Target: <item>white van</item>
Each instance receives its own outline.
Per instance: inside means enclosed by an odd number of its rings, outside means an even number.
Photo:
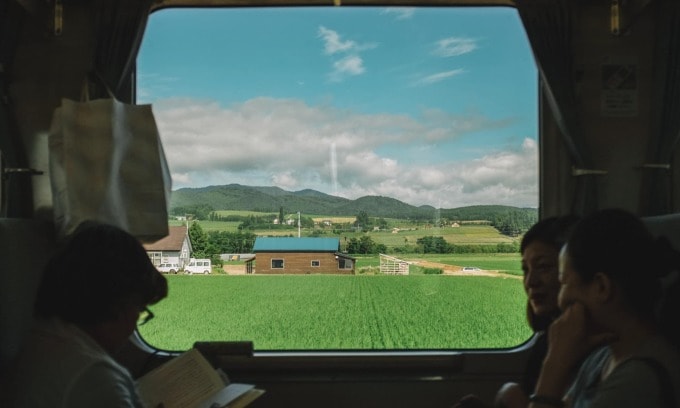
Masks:
[[[194,274],[198,273],[203,274],[207,274],[211,273],[212,266],[210,259],[195,259],[191,258],[189,264],[185,265],[184,270],[186,274]]]
[[[163,263],[157,266],[157,270],[161,272],[162,273],[168,273],[175,274],[180,270],[179,265],[180,264],[174,263]]]

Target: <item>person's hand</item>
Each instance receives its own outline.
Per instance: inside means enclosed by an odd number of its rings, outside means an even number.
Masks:
[[[485,403],[478,397],[474,395],[470,394],[461,398],[458,402],[454,404],[451,408],[490,408],[490,405]]]
[[[494,407],[499,408],[526,408],[529,402],[526,394],[520,385],[516,383],[507,383],[502,386],[498,392],[494,403]]]
[[[558,398],[564,395],[578,367],[588,354],[597,347],[614,341],[616,337],[610,333],[594,332],[590,330],[587,312],[584,306],[579,303],[573,303],[550,326],[548,336],[548,351],[543,363],[535,391],[536,394]]]
[[[582,303],[574,303],[567,308],[550,326],[548,334],[548,352],[546,360],[553,360],[558,361],[567,368],[572,369],[576,367],[589,353],[597,347],[612,342],[616,337],[610,333],[593,333],[589,328],[587,311]]]

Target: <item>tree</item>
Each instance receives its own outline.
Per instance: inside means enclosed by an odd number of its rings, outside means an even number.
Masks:
[[[371,224],[368,215],[366,211],[360,211],[355,220],[354,225],[361,228],[365,230],[369,228]]]
[[[205,258],[211,256],[208,252],[209,247],[208,244],[208,240],[206,235],[198,222],[195,221],[191,223],[189,228],[188,233],[190,239],[194,258]]]
[[[355,237],[351,238],[347,244],[346,250],[348,253],[355,254],[359,253],[359,242]]]
[[[215,251],[215,253],[251,253],[253,247],[256,235],[250,232],[246,232],[240,231],[236,232],[218,231],[209,231],[207,237],[209,244]]]
[[[372,238],[367,235],[363,235],[359,240],[359,253],[364,254],[370,254],[375,253],[375,243],[372,239]]]
[[[279,216],[278,221],[279,219],[279,224],[283,224],[284,217],[283,206],[280,206],[279,212]]]
[[[347,252],[354,254],[373,254],[381,252],[386,252],[386,247],[382,244],[377,244],[371,237],[367,235],[362,235],[359,239],[355,238],[351,238],[347,244]]]
[[[427,236],[417,239],[417,243],[423,247],[423,253],[448,253],[453,252],[452,247],[443,237]]]
[[[194,219],[205,220],[209,219],[211,214],[214,210],[214,208],[207,204],[198,204],[189,206],[177,207],[171,209],[171,214],[178,216],[184,216],[190,214]]]

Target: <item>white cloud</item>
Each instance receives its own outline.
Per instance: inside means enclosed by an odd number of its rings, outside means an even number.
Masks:
[[[396,20],[403,20],[412,18],[415,13],[415,8],[411,7],[389,7],[382,10],[380,14],[390,15],[394,15]]]
[[[435,45],[434,55],[442,57],[450,57],[462,55],[474,51],[477,47],[476,41],[470,38],[450,37],[437,41]]]
[[[360,44],[350,40],[342,40],[340,34],[333,30],[320,26],[318,32],[318,36],[323,39],[324,45],[324,54],[335,57],[332,61],[333,70],[329,73],[329,80],[336,82],[341,81],[348,76],[355,76],[363,74],[366,70],[360,53],[377,47],[377,44],[371,43]]]
[[[306,187],[302,186],[299,186],[297,178],[293,172],[289,171],[284,171],[284,172],[271,175],[271,185],[277,186],[285,190],[289,190],[302,189]]]
[[[463,69],[457,69],[441,72],[424,77],[420,79],[415,82],[416,85],[428,85],[433,84],[454,76],[459,75],[465,72]]]
[[[348,75],[359,75],[364,73],[365,69],[362,58],[356,55],[352,55],[343,58],[334,62],[333,67],[334,69],[330,75],[330,79],[337,81]]]
[[[163,95],[171,93],[175,86],[175,83],[179,81],[180,78],[163,76],[156,74],[147,74],[140,71],[138,82],[146,85],[143,87],[138,87],[136,94],[138,101],[142,101],[153,96]]]
[[[324,41],[324,52],[329,55],[335,54],[339,52],[346,52],[351,50],[356,49],[356,43],[350,40],[344,41],[340,40],[340,35],[335,31],[327,28],[323,26],[319,26],[318,34]]]
[[[289,190],[309,188],[350,198],[357,198],[364,195],[380,195],[392,197],[414,205],[428,204],[447,208],[476,204],[502,204],[524,206],[537,206],[537,149],[535,140],[527,138],[509,151],[494,151],[466,160],[441,159],[436,150],[423,145],[444,142],[450,143],[473,132],[497,130],[508,124],[509,120],[492,120],[480,114],[454,115],[435,110],[424,112],[419,118],[387,114],[377,115],[359,114],[326,106],[310,106],[296,99],[257,98],[225,108],[212,101],[184,100],[163,100],[154,103],[154,110],[173,177],[173,189],[237,183],[248,185],[273,185]]]

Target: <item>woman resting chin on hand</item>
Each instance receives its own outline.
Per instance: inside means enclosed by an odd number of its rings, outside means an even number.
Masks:
[[[602,407],[677,407],[680,400],[680,357],[676,348],[665,335],[665,325],[656,318],[655,311],[658,301],[662,296],[660,279],[680,267],[680,255],[670,247],[666,240],[656,241],[637,217],[623,210],[600,210],[585,218],[577,225],[560,254],[560,277],[561,287],[558,301],[563,313],[550,327],[548,349],[534,393],[530,398],[530,407],[551,407],[571,406],[579,408]]]

